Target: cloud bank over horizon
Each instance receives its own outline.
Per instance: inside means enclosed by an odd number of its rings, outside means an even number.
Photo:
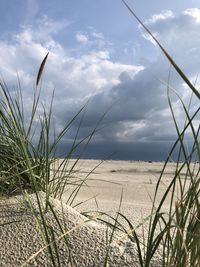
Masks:
[[[169,74],[169,64],[160,51],[145,32],[138,26],[139,33],[137,43],[145,44],[152,49],[152,55],[148,58],[144,58],[142,53],[136,57],[140,59],[134,63],[134,53],[130,54],[133,64],[117,60],[117,55],[121,53],[127,54],[125,47],[119,52],[119,47],[105,37],[103,33],[90,26],[73,33],[73,45],[59,41],[59,36],[65,34],[71,26],[72,22],[68,20],[52,20],[46,14],[32,24],[28,23],[21,26],[19,30],[11,34],[9,38],[0,40],[0,74],[12,91],[17,83],[17,73],[20,79],[25,99],[25,108],[28,114],[38,68],[45,55],[50,52],[42,80],[42,98],[44,103],[48,103],[54,88],[56,89],[54,101],[54,120],[58,130],[87,103],[78,138],[84,138],[96,125],[105,112],[105,116],[98,128],[102,128],[95,135],[84,156],[92,158],[104,158],[115,152],[116,159],[164,160],[176,137],[176,133],[169,107],[167,96],[167,82]],[[176,14],[170,10],[164,10],[159,14],[155,14],[145,21],[146,24],[161,42],[190,79],[194,83],[199,73],[199,63],[197,57],[200,53],[200,8],[186,9],[181,14]],[[172,69],[170,77],[170,86],[176,89],[185,102],[189,102],[191,92]],[[185,116],[179,99],[171,90],[170,94],[173,107],[180,125],[184,124]],[[79,119],[70,130],[64,141],[62,147],[68,146],[72,141],[79,126]],[[198,107],[198,103],[193,96],[191,108],[191,115]],[[196,84],[197,88],[199,83],[197,78]],[[188,144],[190,141],[190,136],[188,136]]]

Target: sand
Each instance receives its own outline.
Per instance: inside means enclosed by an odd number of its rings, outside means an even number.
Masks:
[[[157,183],[164,164],[163,162],[124,161],[113,161],[111,160],[102,162],[98,160],[80,160],[77,166],[78,171],[76,175],[83,179],[97,166],[98,166],[88,177],[86,180],[87,185],[83,185],[73,204],[75,207],[78,203],[87,201],[81,205],[76,207],[77,210],[82,211],[95,211],[95,210],[107,212],[114,215],[119,208],[121,195],[123,191],[121,210],[132,222],[140,222],[142,217],[146,217],[150,214],[152,206],[152,201]],[[156,202],[158,204],[167,187],[171,181],[175,171],[175,163],[169,163],[162,178]],[[63,197],[63,201],[67,202],[69,194],[69,190],[67,190]],[[167,209],[169,201],[164,204]]]
[[[58,239],[57,244],[60,262],[60,266],[65,267],[71,266],[96,267],[105,266],[106,256],[108,251],[108,266],[119,267],[124,266],[137,267],[138,263],[137,255],[134,244],[127,241],[122,241],[117,236],[113,238],[109,247],[108,240],[112,233],[106,227],[94,221],[90,221],[72,208],[63,204],[62,208],[59,201],[54,199],[50,199],[61,225],[67,238],[67,247],[63,238]],[[28,207],[27,203],[22,196],[6,199],[1,201],[0,210],[1,221],[0,230],[0,266],[5,267],[17,267],[27,262],[22,266],[49,267],[53,266],[46,248],[38,254],[36,253],[46,245],[43,242],[34,217],[32,213]],[[50,228],[51,227],[58,233],[58,237],[61,237],[60,227],[51,212],[44,214]],[[36,203],[35,195],[30,195],[36,213],[38,214],[39,209]],[[44,199],[44,193],[40,193],[42,199]],[[55,266],[59,266],[57,262]]]
[[[76,168],[75,179],[84,179],[88,177],[81,189],[71,207],[67,206],[70,193],[73,188],[68,188],[62,197],[63,207],[61,209],[61,201],[53,199],[50,200],[55,209],[65,231],[70,231],[69,240],[69,247],[64,246],[62,239],[58,246],[61,262],[61,266],[72,266],[89,267],[95,266],[99,267],[104,266],[108,245],[107,240],[111,235],[106,226],[96,221],[88,222],[88,218],[80,214],[80,212],[91,211],[103,211],[115,216],[116,213],[119,209],[120,198],[123,190],[123,196],[121,206],[121,212],[125,214],[134,225],[137,225],[142,219],[150,214],[152,203],[152,199],[159,176],[162,169],[163,163],[159,162],[154,162],[150,163],[144,162],[120,161],[105,161],[88,176],[93,168],[98,165],[101,161],[93,160],[80,160]],[[0,227],[0,266],[11,267],[19,266],[44,245],[38,230],[33,216],[22,196],[5,200],[1,200],[0,210],[1,224],[9,223]],[[112,241],[109,253],[109,262],[108,266],[139,266],[135,243],[125,240],[123,236],[117,234]],[[158,195],[157,204],[173,176],[175,169],[175,164],[169,164],[162,179]],[[30,261],[24,266],[53,266],[45,250]],[[49,212],[46,216],[49,225],[59,232],[59,227]],[[73,265],[68,263],[70,252],[73,257]],[[159,266],[157,258],[152,266]],[[38,211],[37,204],[34,204],[35,210]],[[33,195],[31,200],[35,201],[35,196]],[[164,206],[168,207],[168,201]],[[82,205],[78,205],[81,201]]]

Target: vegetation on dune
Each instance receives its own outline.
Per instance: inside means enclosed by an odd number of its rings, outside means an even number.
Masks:
[[[0,194],[10,195],[20,193],[25,189],[33,192],[38,191],[43,191],[48,195],[55,197],[60,198],[66,186],[72,182],[72,174],[79,158],[75,162],[70,168],[69,161],[75,150],[81,143],[86,142],[91,139],[96,129],[82,140],[78,140],[78,131],[69,151],[63,156],[63,160],[59,161],[56,157],[56,151],[62,139],[67,133],[69,129],[84,109],[84,107],[72,118],[58,134],[56,134],[52,124],[52,117],[53,93],[48,112],[40,102],[41,89],[39,83],[48,55],[48,53],[42,62],[38,72],[37,80],[32,103],[32,108],[28,119],[24,111],[23,93],[21,89],[20,84],[15,92],[10,92],[5,82],[0,82],[0,158],[0,164],[1,168],[0,173]],[[43,108],[43,112],[38,112]]]
[[[69,164],[74,151],[82,144],[87,145],[96,131],[96,127],[84,139],[78,140],[78,130],[69,150],[63,156],[61,161],[56,156],[57,149],[60,143],[65,136],[72,125],[85,108],[80,109],[77,113],[64,127],[57,135],[52,124],[52,110],[54,93],[52,97],[48,111],[40,102],[41,90],[39,84],[48,55],[47,53],[41,64],[38,73],[33,96],[32,107],[29,118],[25,115],[23,93],[19,83],[16,92],[10,92],[5,82],[0,82],[0,196],[10,196],[22,193],[35,219],[37,227],[38,226],[45,245],[44,248],[48,250],[53,266],[60,266],[60,262],[57,244],[62,237],[67,247],[68,243],[67,237],[68,230],[63,227],[59,221],[56,211],[49,200],[52,197],[60,199],[67,186],[74,186],[69,194],[68,203],[72,205],[82,185],[86,183],[87,176],[81,179],[74,177],[75,168],[78,161],[79,157],[71,164]],[[46,212],[51,213],[57,224],[59,231],[53,230],[46,216]],[[31,199],[28,193],[35,193],[37,201],[37,213]],[[40,193],[41,190],[45,193],[45,201]],[[39,112],[42,106],[43,112]],[[29,259],[36,257],[37,253],[32,257]],[[73,258],[69,258],[73,263]]]

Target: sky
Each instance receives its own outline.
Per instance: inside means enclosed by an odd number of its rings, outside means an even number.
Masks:
[[[172,68],[170,73],[170,66],[163,54],[130,13],[120,0],[56,0],[1,0],[0,5],[0,75],[5,81],[12,92],[16,86],[18,74],[22,88],[27,118],[29,113],[38,69],[43,58],[49,51],[49,55],[42,79],[42,103],[47,106],[55,87],[55,92],[53,108],[53,119],[57,133],[84,106],[84,110],[73,124],[64,138],[59,148],[61,153],[65,153],[72,143],[78,132],[77,141],[82,140],[95,129],[97,130],[86,149],[81,146],[77,154],[84,152],[82,157],[104,159],[109,158],[129,160],[164,160],[167,156],[170,149],[176,139],[177,134],[169,107],[167,89],[167,81],[170,83],[170,98],[179,128],[183,127],[185,120],[185,115],[180,100],[171,88],[176,90],[186,105],[189,103],[191,92]],[[200,37],[200,0],[153,0],[147,1],[126,0],[130,6],[158,39],[198,89]],[[193,114],[200,104],[194,96],[189,111]],[[186,139],[189,146],[192,139],[189,133]],[[194,124],[198,125],[198,119],[194,119]]]

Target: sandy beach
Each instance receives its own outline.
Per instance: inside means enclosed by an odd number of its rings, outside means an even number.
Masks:
[[[86,184],[82,186],[72,206],[76,206],[76,209],[80,211],[103,211],[113,215],[118,211],[120,202],[121,195],[123,190],[121,209],[122,213],[126,215],[132,222],[140,222],[141,219],[149,215],[152,207],[152,202],[157,182],[164,164],[164,162],[154,162],[132,161],[118,161],[110,160],[102,162],[98,160],[80,160],[77,165],[77,171],[76,176],[82,179],[85,179]],[[156,200],[158,204],[163,194],[173,177],[175,170],[175,163],[169,163],[162,178],[162,181],[159,187],[158,196]],[[63,201],[66,202],[69,196],[70,190],[67,190],[63,196]],[[169,203],[166,202],[166,209]],[[184,169],[181,173],[184,174]],[[91,173],[90,173],[93,169],[95,170]],[[82,203],[81,206],[77,204]],[[98,167],[94,169],[97,165]]]
[[[101,217],[96,211],[105,212],[110,215],[115,216],[119,208],[121,196],[122,198],[120,210],[136,228],[142,222],[143,227],[137,228],[137,234],[146,236],[147,227],[145,227],[144,219],[150,215],[152,206],[152,201],[157,183],[164,163],[160,162],[124,161],[118,161],[80,160],[76,166],[75,171],[69,181],[72,182],[81,181],[84,182],[70,207],[69,197],[74,190],[74,186],[68,186],[62,198],[62,203],[58,200],[50,198],[50,201],[59,219],[59,224],[52,213],[48,212],[45,217],[49,226],[57,232],[58,236],[62,237],[63,233],[60,229],[61,224],[68,237],[67,247],[61,238],[58,244],[59,248],[59,255],[61,262],[61,266],[71,266],[69,263],[70,255],[73,255],[73,260],[77,263],[74,266],[100,267],[104,265],[108,249],[108,240],[112,235],[111,229],[108,230],[107,225],[99,223],[96,218],[91,220],[79,213],[90,212],[91,215]],[[35,217],[26,204],[27,200],[22,195],[2,200],[0,206],[1,222],[3,226],[0,230],[1,234],[1,240],[0,245],[3,249],[0,253],[0,261],[2,265],[7,267],[20,266],[27,261],[27,265],[22,266],[53,266],[46,249],[42,250],[43,244],[39,230],[35,221]],[[135,242],[130,242],[125,233],[116,233],[109,246],[109,266],[114,267],[119,267],[124,266],[135,267],[139,266],[137,250]],[[175,163],[170,163],[165,170],[159,189],[156,204],[158,204],[164,192],[174,176],[175,168]],[[161,266],[159,262],[161,257],[158,250],[155,255],[153,262],[151,266]],[[35,195],[30,195],[34,209],[39,215],[39,209]],[[45,202],[45,194],[40,192],[42,202]],[[71,159],[68,169],[73,165],[75,161]],[[168,208],[168,201],[167,199],[164,209]],[[182,174],[183,176],[185,171],[183,168]],[[37,254],[41,249],[41,253]]]

